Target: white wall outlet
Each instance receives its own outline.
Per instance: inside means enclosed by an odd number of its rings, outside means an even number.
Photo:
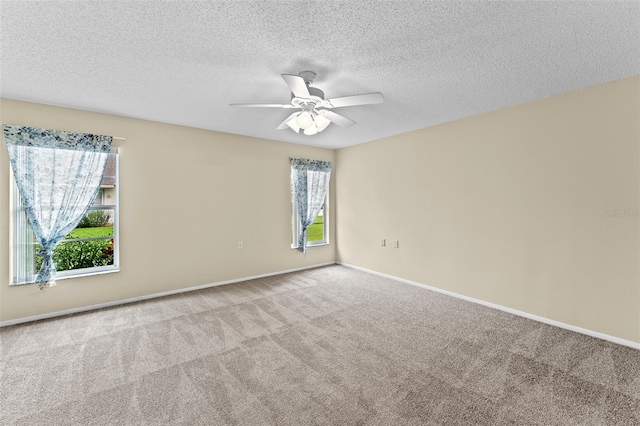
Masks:
[[[244,248],[243,247],[243,242],[241,241],[240,240],[237,244],[237,248],[240,249]]]
[[[381,242],[381,246],[384,247],[386,246],[386,239],[382,239]]]
[[[394,248],[399,248],[399,242],[398,240],[394,240]]]

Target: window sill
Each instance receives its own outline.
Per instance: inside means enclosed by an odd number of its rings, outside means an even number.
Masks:
[[[116,273],[120,271],[119,267],[114,269],[101,270],[75,274],[69,275],[56,276],[55,279],[56,282],[69,279],[84,277],[99,275],[114,273]],[[34,282],[29,281],[27,282],[10,283],[10,287],[14,287],[20,286],[38,284]]]
[[[324,243],[311,244],[307,244],[307,248],[317,247],[322,246],[326,246],[331,244],[328,242],[322,242]],[[292,244],[291,249],[297,250],[298,246],[293,246]]]

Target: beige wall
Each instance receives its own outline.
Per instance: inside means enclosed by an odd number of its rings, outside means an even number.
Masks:
[[[338,260],[500,305],[635,342],[640,342],[640,230],[638,217],[640,178],[640,75],[546,99],[339,150],[337,156]],[[631,216],[606,217],[606,211],[632,209]],[[387,238],[387,247],[381,247],[380,239]],[[392,248],[396,238],[401,247]]]
[[[1,123],[113,135],[126,138],[120,145],[120,209],[121,269],[118,273],[59,281],[56,287],[41,292],[35,285],[10,287],[9,186],[10,169],[3,137],[0,149],[0,321],[8,320],[205,284],[335,261],[335,226],[330,222],[330,245],[310,248],[304,255],[290,248],[290,215],[289,156],[334,161],[335,151],[101,114],[2,99],[0,105]],[[334,207],[335,179],[332,179],[330,206]],[[244,249],[237,249],[237,241],[243,241]]]
[[[635,342],[640,342],[640,218],[631,215],[607,217],[607,210],[636,212],[640,207],[640,80],[638,76],[365,144],[334,151],[75,110],[0,99],[1,123],[109,134],[126,138],[120,145],[121,269],[119,273],[60,281],[58,286],[43,292],[32,285],[9,288],[10,273],[9,202],[9,170],[6,148],[0,146],[0,321],[311,265],[335,260],[382,272]],[[336,161],[331,187],[330,245],[311,248],[305,256],[289,248],[289,155]],[[380,239],[387,238],[387,247],[380,247]],[[392,248],[394,239],[401,241],[398,249]],[[245,249],[235,248],[241,239]]]

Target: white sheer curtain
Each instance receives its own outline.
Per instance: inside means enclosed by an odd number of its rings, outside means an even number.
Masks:
[[[95,135],[35,128],[5,125],[4,132],[10,160],[15,179],[29,221],[40,247],[38,254],[44,258],[36,280],[43,288],[55,285],[54,275],[56,271],[53,259],[53,250],[64,237],[75,228],[86,212],[98,192],[104,172],[112,141],[110,136]]]

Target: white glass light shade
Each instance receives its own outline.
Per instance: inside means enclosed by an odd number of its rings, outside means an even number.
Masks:
[[[312,124],[312,125],[305,129],[304,132],[305,135],[313,135],[318,133],[318,130],[315,124]]]
[[[313,125],[313,119],[311,115],[308,111],[302,111],[297,117],[297,123],[300,128],[305,129],[306,129]]]
[[[323,131],[331,122],[331,121],[327,119],[327,118],[320,114],[317,114],[314,118],[316,126],[319,132]]]
[[[298,116],[294,116],[285,123],[293,130],[297,133],[299,133],[300,127],[297,122],[297,120]]]

